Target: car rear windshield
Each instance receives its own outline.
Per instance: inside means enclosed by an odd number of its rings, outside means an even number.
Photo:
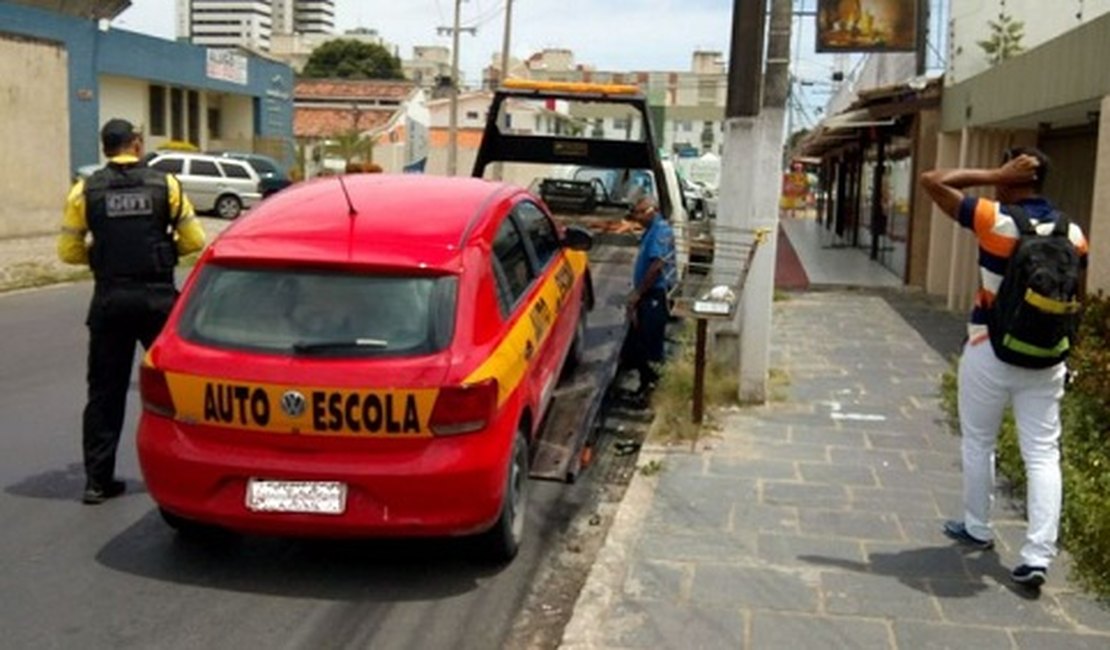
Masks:
[[[291,269],[267,269],[209,265],[203,269],[190,295],[178,327],[180,335],[188,340],[212,346],[302,355],[337,356],[401,356],[429,354],[446,348],[453,334],[457,280],[454,276],[412,276]]]

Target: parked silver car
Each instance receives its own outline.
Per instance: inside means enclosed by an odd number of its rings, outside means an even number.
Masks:
[[[149,166],[175,175],[180,182],[184,191],[198,212],[213,212],[224,219],[235,219],[244,209],[252,207],[262,199],[259,187],[260,177],[246,162],[201,154],[174,152],[161,152],[149,161]]]

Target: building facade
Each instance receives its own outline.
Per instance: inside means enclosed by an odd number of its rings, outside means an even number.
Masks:
[[[1075,11],[1051,11],[1041,2],[1009,0],[1005,3],[988,1],[982,11],[962,14],[952,9],[952,40],[964,55],[973,50],[977,57],[954,58],[944,93],[937,153],[939,166],[997,166],[1004,148],[1031,144],[1046,152],[1052,162],[1044,191],[1070,218],[1084,228],[1090,241],[1090,261],[1086,289],[1110,291],[1110,66],[1110,3],[1104,0],[1069,3]],[[938,215],[932,222],[927,290],[946,297],[952,308],[965,308],[975,297],[975,241]],[[1003,12],[1026,25],[1021,53],[993,65],[981,48],[967,44],[990,39],[992,32],[983,11]]]
[[[231,149],[262,152],[292,160],[292,71],[288,66],[244,53],[219,51],[108,28],[106,23],[0,1],[0,75],[6,86],[5,120],[0,120],[0,145],[7,151],[26,152],[0,160],[0,173],[10,191],[0,208],[0,236],[51,232],[56,227],[60,202],[78,168],[103,161],[98,135],[101,124],[112,116],[128,119],[142,130],[147,149],[154,149],[171,140],[186,141],[201,149]],[[27,133],[35,133],[33,146],[27,147]]]
[[[254,51],[269,52],[275,35],[328,35],[334,30],[334,0],[238,0],[231,2],[220,0],[177,0],[177,13],[178,37],[202,46],[230,48],[238,47]]]
[[[601,71],[587,65],[577,64],[572,51],[559,48],[540,51],[523,61],[510,66],[509,76],[550,81],[564,81],[638,85],[648,99],[655,134],[663,150],[678,157],[693,157],[706,153],[720,154],[723,146],[723,128],[724,110],[727,93],[727,67],[720,52],[711,51],[694,51],[689,71]],[[637,137],[642,127],[635,116],[626,115],[620,110],[594,110],[586,106],[572,108],[572,117],[589,121],[600,138]],[[484,83],[490,88],[499,81],[499,69],[491,64],[484,73]]]
[[[959,312],[970,308],[978,289],[977,244],[973,236],[935,208],[916,180],[922,171],[934,168],[997,167],[1006,148],[1035,145],[1052,160],[1044,192],[1074,222],[1083,227],[1091,244],[1087,291],[1110,291],[1110,67],[1110,2],[1075,2],[1074,11],[1049,11],[1043,3],[995,0],[977,3],[953,3],[950,30],[951,54],[944,79],[925,80],[914,75],[912,63],[901,55],[873,55],[847,93],[830,104],[830,116],[802,141],[795,152],[820,166],[826,196],[819,217],[831,232],[830,243],[863,248],[912,286],[944,299],[950,308]],[[988,44],[999,34],[996,24],[1022,22],[1029,31],[1005,58],[994,57]],[[990,188],[975,188],[973,193],[992,196]]]

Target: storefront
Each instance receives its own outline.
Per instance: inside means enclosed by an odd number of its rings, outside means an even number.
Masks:
[[[914,251],[915,217],[928,221],[928,212],[917,204],[916,179],[919,170],[931,166],[936,141],[930,136],[923,139],[920,134],[935,122],[940,98],[940,80],[934,80],[919,90],[904,84],[862,92],[859,98],[848,110],[827,119],[811,134],[801,141],[795,155],[818,160],[822,186],[827,197],[817,217],[828,233],[827,246],[858,247],[907,283],[915,283],[914,263],[925,263]]]

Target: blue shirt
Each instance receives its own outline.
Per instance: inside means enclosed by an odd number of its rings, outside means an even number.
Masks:
[[[649,290],[655,289],[668,290],[675,284],[675,248],[673,232],[669,224],[665,221],[660,213],[657,212],[641,240],[638,255],[635,263],[633,276],[634,288],[639,288],[652,263],[656,259],[662,259],[665,264],[663,272],[659,274]]]

